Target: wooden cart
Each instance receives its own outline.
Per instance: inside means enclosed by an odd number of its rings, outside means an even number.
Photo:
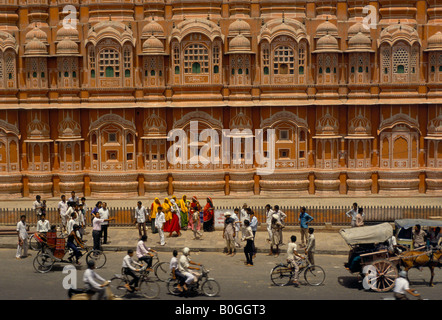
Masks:
[[[388,223],[382,223],[382,224],[371,226],[357,227],[349,229],[341,229],[340,233],[350,248],[348,261],[345,265],[346,269],[353,273],[358,273],[362,281],[364,289],[371,290],[378,292],[385,292],[391,290],[398,275],[398,267],[400,259],[392,250],[388,250],[387,243],[393,235],[393,227]]]

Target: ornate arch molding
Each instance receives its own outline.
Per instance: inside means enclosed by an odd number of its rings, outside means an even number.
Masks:
[[[4,31],[0,31],[0,51],[4,52],[9,49],[11,49],[17,54],[18,52],[19,46],[14,36],[13,36],[9,33]]]
[[[131,30],[128,26],[121,22],[115,21],[103,21],[96,24],[89,29],[85,44],[86,47],[91,42],[95,47],[102,40],[108,38],[113,39],[119,43],[122,47],[128,41],[134,48],[136,41]]]
[[[413,118],[410,116],[406,114],[403,113],[399,113],[381,121],[380,126],[378,130],[378,135],[382,132],[388,129],[393,129],[395,126],[400,125],[405,125],[411,129],[412,129],[416,130],[419,134],[420,135],[422,134],[419,125],[418,119]]]
[[[11,134],[15,136],[19,139],[21,138],[21,136],[19,130],[16,125],[11,124],[7,122],[4,120],[0,119],[0,134],[2,130],[6,135]]]
[[[392,46],[399,41],[403,41],[412,47],[415,44],[422,45],[418,32],[412,27],[405,25],[397,24],[389,26],[382,31],[379,38],[378,43],[378,47],[384,44],[389,44],[387,45]]]
[[[202,111],[192,111],[183,116],[182,118],[175,122],[173,129],[183,129],[188,125],[189,125],[191,121],[196,121],[204,123],[212,129],[218,130],[222,130],[223,129],[223,125],[221,119],[216,119],[212,116],[206,112]]]
[[[89,125],[89,134],[94,131],[100,130],[103,126],[111,124],[121,127],[124,130],[128,130],[136,134],[136,129],[135,125],[132,121],[125,119],[122,117],[116,114],[107,114],[100,117]]]
[[[220,27],[215,23],[209,20],[199,19],[192,19],[190,20],[185,20],[177,25],[172,31],[171,35],[169,38],[169,43],[176,39],[180,43],[188,35],[194,33],[199,33],[203,34],[209,38],[213,42],[216,38],[220,38],[223,43],[224,43],[225,36],[223,34]]]
[[[267,41],[270,43],[279,36],[284,35],[292,37],[297,43],[304,39],[309,43],[310,43],[305,26],[300,22],[294,19],[284,18],[280,19],[274,19],[270,21],[263,25],[258,36],[258,43],[261,43],[263,41]]]
[[[308,128],[308,124],[306,120],[293,113],[289,111],[283,110],[285,111],[280,111],[274,114],[270,117],[264,120],[261,117],[261,121],[260,126],[263,129],[268,129],[273,127],[283,122],[289,122],[293,124],[297,127],[304,128],[306,129],[308,133],[310,133],[310,129]]]

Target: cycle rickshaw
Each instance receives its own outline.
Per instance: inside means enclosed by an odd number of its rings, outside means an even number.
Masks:
[[[57,237],[57,232],[48,232],[45,238],[39,236],[38,240],[41,246],[33,262],[34,269],[38,272],[43,273],[49,272],[53,267],[55,263],[67,263],[71,264],[74,256],[74,252],[66,246],[66,238],[62,237]],[[79,248],[80,251],[84,251],[82,256],[86,255],[86,261],[88,262],[92,260],[95,262],[95,267],[98,269],[104,266],[106,262],[106,256],[101,250],[91,250],[86,246],[83,248]]]
[[[388,223],[383,223],[376,225],[341,229],[339,232],[350,248],[348,261],[345,265],[346,269],[351,273],[357,273],[359,278],[363,283],[364,289],[371,290],[378,292],[386,292],[391,290],[398,275],[398,270],[400,262],[400,257],[389,243],[393,235],[393,227]]]

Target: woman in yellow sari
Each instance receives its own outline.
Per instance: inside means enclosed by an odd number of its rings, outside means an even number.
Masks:
[[[155,197],[154,201],[151,206],[150,216],[151,222],[151,227],[152,233],[158,233],[158,231],[156,227],[155,226],[155,222],[156,216],[158,212],[158,207],[162,206],[161,205],[159,198]]]
[[[188,222],[188,207],[186,194],[181,197],[183,198],[179,200],[178,204],[180,209],[181,223],[181,228],[185,230],[187,230]]]

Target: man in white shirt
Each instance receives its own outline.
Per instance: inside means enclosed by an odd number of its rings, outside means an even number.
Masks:
[[[62,230],[65,231],[66,229],[66,227],[68,215],[67,216],[68,205],[66,201],[66,196],[64,195],[61,196],[61,200],[58,204],[58,212],[60,216],[62,224]]]
[[[126,283],[125,287],[130,291],[138,290],[139,276],[138,276],[133,272],[139,272],[142,265],[136,262],[131,258],[134,254],[133,250],[129,249],[127,252],[127,254],[123,259],[122,267],[123,269],[123,273],[129,276],[133,279],[128,283]],[[137,266],[138,268],[134,267]]]
[[[70,214],[70,218],[68,222],[67,223],[66,230],[67,228],[67,233],[68,235],[72,232],[73,228],[74,225],[77,224],[76,218],[77,220],[77,214],[75,210],[73,210]]]
[[[289,242],[287,249],[287,263],[294,268],[295,272],[292,283],[293,282],[297,287],[299,284],[298,280],[299,276],[299,266],[298,264],[301,259],[306,259],[304,258],[298,254],[297,249],[296,240],[297,240],[296,236],[292,235],[291,238],[291,242]]]
[[[183,287],[185,286],[185,282],[186,278],[179,270],[178,266],[179,262],[177,257],[178,253],[177,250],[173,250],[173,256],[170,261],[170,271],[172,279],[176,279],[180,282],[177,286],[177,287],[179,291],[183,291]],[[187,286],[186,289],[187,291]]]
[[[134,221],[138,226],[139,235],[141,238],[142,234],[141,230],[143,230],[143,235],[146,235],[146,217],[148,213],[146,208],[143,206],[141,201],[138,201],[137,206],[135,209]]]
[[[407,279],[407,272],[403,270],[399,272],[399,276],[395,281],[393,290],[395,299],[398,300],[408,300],[406,293],[408,293],[416,297],[420,297],[420,294],[414,292],[414,290],[410,290],[409,283]]]
[[[280,222],[284,227],[285,223],[285,219],[287,216],[285,213],[280,210],[279,205],[275,205],[274,208],[274,215],[275,213],[278,217],[278,222]],[[283,235],[282,228],[279,229],[280,235],[280,245],[283,245]]]
[[[347,212],[346,213],[347,217],[351,218],[351,227],[356,227],[356,218],[358,211],[358,205],[357,203],[353,203],[353,208]]]
[[[91,261],[88,261],[88,268],[85,272],[83,276],[83,280],[84,284],[86,290],[92,291],[98,293],[98,300],[105,300],[106,298],[106,292],[104,286],[105,288],[106,283],[99,283],[99,281],[104,282],[106,281],[94,271],[95,267],[95,263],[93,260],[89,260]]]
[[[165,222],[166,222],[164,213],[162,207],[158,207],[157,209],[157,213],[155,221],[155,226],[158,230],[159,235],[160,239],[160,245],[163,246],[166,244],[165,240],[163,227]]]
[[[108,221],[105,221],[110,218],[109,217],[109,210],[107,207],[107,203],[103,201],[102,206],[99,210],[100,218],[106,220],[102,223],[101,226],[101,236],[103,239],[103,244],[107,244],[108,232],[108,228],[109,224]]]
[[[38,220],[42,212],[42,208],[43,204],[41,201],[41,196],[39,195],[36,196],[36,201],[33,202],[33,208],[37,216],[37,218]]]
[[[267,204],[265,208],[266,208],[266,220],[268,235],[268,240],[270,243],[272,238],[272,234],[271,223],[273,214],[275,213],[273,209],[272,209],[270,204]]]
[[[309,232],[308,238],[307,241],[307,245],[305,249],[305,253],[310,264],[313,265],[314,265],[314,259],[315,247],[315,243],[314,228],[309,228],[308,232]]]
[[[240,241],[239,230],[240,232],[240,225],[241,223],[238,217],[239,211],[239,209],[235,207],[234,212],[231,216],[231,217],[234,221],[235,235],[235,247],[240,248],[241,248]]]
[[[193,267],[190,265],[196,265],[200,266],[202,265],[195,262],[193,262],[190,258],[190,250],[187,246],[183,250],[182,254],[179,259],[178,265],[178,269],[184,277],[186,277],[184,288],[187,290],[186,284],[189,285],[192,283],[197,281],[200,275],[200,274],[196,272],[190,270],[199,270],[199,268]]]
[[[16,229],[18,237],[18,243],[16,255],[16,259],[20,259],[23,257],[27,257],[28,255],[28,234],[26,226],[26,217],[25,215],[21,215],[20,220],[17,224],[17,228]]]
[[[49,221],[45,219],[45,216],[47,216],[43,213],[40,218],[40,219],[37,223],[37,227],[36,231],[39,233],[41,233],[46,234],[50,229],[50,225]]]

